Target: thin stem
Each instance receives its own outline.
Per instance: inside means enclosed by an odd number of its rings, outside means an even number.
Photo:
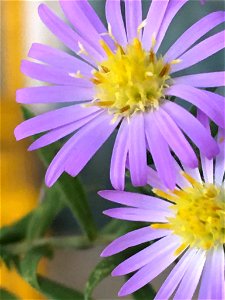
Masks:
[[[25,241],[18,243],[8,244],[8,245],[4,247],[13,254],[21,254],[26,252],[30,250],[35,247],[45,246],[49,246],[55,248],[63,248],[61,249],[68,248],[81,249],[85,249],[111,242],[117,236],[108,234],[106,235],[102,235],[98,237],[93,241],[91,241],[85,236],[76,236],[58,237],[42,238],[36,239],[32,241]]]

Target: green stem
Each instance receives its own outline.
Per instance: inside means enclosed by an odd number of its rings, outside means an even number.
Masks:
[[[62,248],[60,249],[68,248],[81,249],[85,249],[111,242],[117,236],[113,235],[107,235],[102,235],[97,238],[93,241],[90,241],[87,237],[83,236],[77,236],[57,237],[43,238],[32,240],[34,241],[25,241],[18,243],[8,244],[8,245],[4,247],[13,254],[16,255],[24,253],[35,247],[45,246],[49,246],[55,248]]]

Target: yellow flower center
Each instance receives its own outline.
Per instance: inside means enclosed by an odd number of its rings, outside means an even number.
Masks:
[[[107,59],[101,63],[97,70],[94,71],[92,81],[95,85],[96,93],[96,100],[94,104],[101,107],[106,108],[111,112],[117,115],[129,116],[136,111],[144,111],[150,109],[154,109],[158,107],[161,101],[165,98],[164,89],[168,87],[170,76],[169,76],[171,64],[165,63],[162,57],[157,58],[152,48],[150,51],[145,51],[142,47],[141,43],[138,38],[135,38],[131,44],[130,44],[124,49],[116,43],[116,49],[114,53],[103,40],[101,41],[101,45],[107,55]]]
[[[205,249],[209,249],[225,242],[225,189],[212,184],[200,183],[196,181],[187,174],[183,174],[193,185],[182,190],[175,190],[171,196],[159,190],[155,190],[156,194],[175,203],[171,207],[174,213],[173,217],[168,218],[168,224],[155,224],[151,226],[154,228],[170,228],[174,233],[182,238],[183,242],[182,248],[189,246]],[[178,251],[184,249],[178,249]]]

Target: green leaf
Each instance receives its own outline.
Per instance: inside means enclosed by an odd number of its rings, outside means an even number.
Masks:
[[[18,221],[14,223],[11,225],[2,227],[0,230],[0,243],[2,244],[6,244],[16,242],[18,242],[25,238],[27,228],[33,214],[33,212],[31,212]]]
[[[97,235],[97,229],[84,191],[81,183],[77,177],[74,178],[64,173],[59,180],[55,184],[55,186],[61,194],[65,203],[71,210],[79,224],[82,229],[90,240],[94,240]],[[61,147],[62,146],[60,142],[56,142],[46,147],[42,148],[38,150],[39,155],[45,166],[47,168],[53,158]],[[33,113],[25,107],[22,107],[23,114],[25,119],[29,119],[35,116]]]
[[[48,189],[44,186],[42,189],[42,193],[43,195],[41,200],[41,204],[36,208],[31,217],[29,222],[29,226],[27,228],[27,233],[26,238],[27,236],[28,241],[30,241],[43,236],[44,235],[46,231],[52,223],[57,214],[61,211],[64,206],[61,197],[61,192],[59,196],[58,190],[54,187],[50,189]]]
[[[97,235],[97,228],[92,215],[83,187],[78,177],[73,178],[68,175],[64,173],[61,177],[59,181],[55,184],[59,189],[63,195],[64,200],[66,205],[70,208],[72,212],[79,224],[82,229],[86,234],[90,240],[94,240]]]
[[[59,300],[69,299],[74,300],[74,299],[79,300],[83,300],[84,296],[79,292],[70,288],[63,286],[63,285],[46,278],[42,276],[37,274],[37,269],[39,262],[42,257],[52,257],[52,250],[50,247],[42,246],[38,247],[32,249],[27,252],[23,258],[19,261],[17,261],[17,269],[24,280],[30,284],[31,286],[50,299]]]
[[[134,293],[133,294],[133,298],[136,300],[147,300],[145,299],[153,300],[155,297],[156,293],[155,291],[150,284],[149,284],[145,286],[139,290]]]
[[[86,284],[85,291],[85,300],[87,300],[91,295],[96,286],[105,278],[110,275],[113,269],[124,259],[125,255],[121,253],[108,258],[105,258],[100,261],[94,269],[90,275]],[[102,233],[108,234],[112,233],[115,234],[115,238],[135,229],[139,228],[141,225],[134,222],[123,221],[119,220],[113,220],[110,222],[103,228]]]
[[[17,269],[22,277],[33,287],[39,290],[39,286],[37,278],[37,268],[40,260],[43,256],[48,258],[52,256],[52,250],[48,247],[40,246],[42,247],[37,247],[32,249],[26,253],[24,257],[17,262]]]
[[[46,191],[44,198],[39,207],[28,214],[18,221],[9,226],[6,226],[0,229],[0,238],[1,250],[0,255],[3,261],[9,269],[11,267],[15,264],[15,260],[18,259],[18,254],[25,253],[27,249],[31,248],[28,243],[35,239],[36,239],[44,234],[51,223],[55,216],[62,207],[62,201],[56,197],[55,187]]]
[[[96,286],[105,278],[110,275],[112,271],[118,264],[121,260],[121,256],[119,255],[115,255],[115,256],[107,258],[104,259],[100,261],[90,275],[85,287],[85,293],[84,291],[85,296],[85,300],[88,300]]]
[[[1,245],[0,252],[0,259],[1,257],[0,264],[2,259],[3,263],[4,262],[8,269],[12,268],[14,264],[14,262],[16,258],[16,256],[14,255],[9,251],[3,247]]]
[[[38,278],[39,287],[39,291],[49,299],[60,300],[82,300],[85,298],[84,297],[80,292],[73,289],[67,287],[61,284],[44,277],[39,275]]]
[[[122,220],[117,219],[113,219],[105,225],[101,231],[102,234],[112,234],[116,237],[115,238],[120,236],[130,231],[146,226],[146,223],[140,222],[133,222]]]
[[[7,290],[3,288],[0,288],[0,299],[5,300],[19,300],[19,299],[18,297]]]

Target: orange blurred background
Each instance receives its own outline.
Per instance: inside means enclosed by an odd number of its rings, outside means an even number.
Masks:
[[[37,170],[37,164],[34,154],[28,153],[26,150],[28,142],[16,142],[13,132],[15,127],[22,121],[22,116],[20,111],[20,107],[15,101],[15,96],[16,90],[24,85],[24,79],[20,71],[20,59],[25,56],[25,45],[26,41],[22,32],[24,28],[25,18],[25,11],[26,1],[21,1],[3,1],[1,4],[1,28],[2,40],[4,44],[1,48],[1,55],[2,59],[1,68],[1,195],[0,218],[1,226],[7,225],[19,219],[30,211],[37,205],[38,193],[40,182],[39,170]],[[2,265],[0,265],[0,286],[14,293],[22,299],[44,299],[29,286],[13,271],[9,271]]]

